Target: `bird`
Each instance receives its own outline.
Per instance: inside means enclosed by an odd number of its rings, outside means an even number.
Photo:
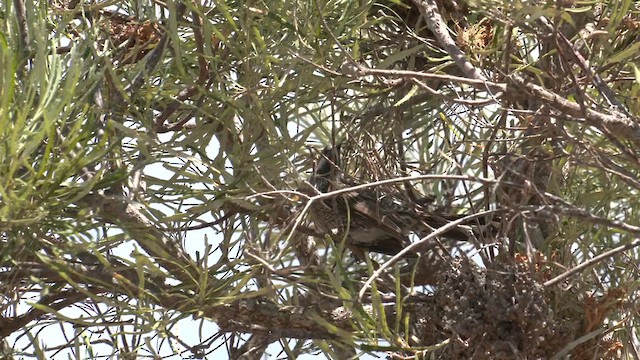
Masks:
[[[395,255],[410,244],[409,233],[414,233],[424,236],[433,230],[465,216],[460,214],[438,214],[427,210],[419,204],[404,204],[396,198],[368,188],[350,191],[351,184],[342,173],[340,153],[342,144],[325,147],[320,153],[308,182],[319,195],[342,189],[347,190],[334,196],[317,199],[310,206],[310,214],[315,227],[321,232],[331,234],[334,239],[343,236],[346,241],[346,245],[354,254],[357,259],[362,260],[367,252]],[[469,241],[470,231],[461,227],[457,227],[443,233],[441,237],[458,241]],[[409,252],[407,257],[417,257],[416,252]]]
[[[362,191],[349,191],[335,196],[320,199],[310,206],[312,220],[318,230],[335,235],[346,235],[346,245],[358,259],[362,260],[363,254],[367,251],[391,255],[395,255],[410,243],[407,235],[402,227],[402,220],[393,213],[384,211],[379,202],[370,192]],[[341,174],[340,163],[340,145],[325,147],[321,153],[308,183],[314,186],[318,193],[327,193],[349,186],[340,181]]]

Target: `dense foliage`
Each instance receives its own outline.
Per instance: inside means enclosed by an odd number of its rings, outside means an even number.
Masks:
[[[11,358],[178,357],[258,359],[267,353],[278,359],[321,354],[335,359],[374,355],[402,359],[436,357],[450,359],[637,358],[637,308],[640,160],[639,89],[640,8],[632,1],[377,0],[100,2],[15,0],[0,2],[0,264],[2,357]],[[342,144],[342,172],[352,185],[429,208],[432,212],[465,215],[492,226],[461,243],[417,232],[410,235],[420,260],[371,253],[357,260],[335,234],[320,231],[309,212],[309,205],[334,195],[310,192],[307,182],[324,146]]]

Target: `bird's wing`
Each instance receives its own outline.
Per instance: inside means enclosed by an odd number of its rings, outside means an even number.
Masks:
[[[369,226],[380,230],[394,238],[398,239],[403,243],[407,243],[408,241],[404,231],[399,225],[403,223],[392,213],[387,213],[382,209],[380,208],[380,204],[374,200],[357,194],[348,194],[346,195],[351,198],[348,200],[352,212],[351,216],[360,221],[366,221]]]

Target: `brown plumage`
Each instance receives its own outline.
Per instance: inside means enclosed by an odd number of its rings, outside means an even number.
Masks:
[[[347,245],[360,259],[363,251],[371,251],[390,255],[394,255],[404,248],[409,242],[405,232],[401,227],[403,221],[392,213],[387,214],[382,211],[379,203],[375,198],[368,196],[368,192],[362,191],[352,191],[318,201],[311,206],[311,214],[314,223],[319,230],[330,233],[337,229],[336,236],[346,236]],[[340,174],[339,161],[339,148],[327,147],[323,151],[317,163],[310,181],[320,193],[325,193],[347,187],[338,182]]]
[[[424,210],[417,204],[410,209],[402,204],[379,198],[379,193],[369,188],[356,191],[351,191],[314,202],[310,208],[312,220],[318,230],[331,234],[336,242],[346,235],[346,244],[358,258],[363,259],[365,250],[390,255],[395,255],[410,243],[408,235],[411,231],[425,236],[433,228],[438,228],[465,215],[435,214]],[[327,193],[348,187],[341,180],[340,155],[340,146],[328,147],[323,150],[317,162],[309,181],[319,193]],[[469,239],[469,233],[461,228],[455,228],[444,233],[442,237],[454,240],[465,241]]]

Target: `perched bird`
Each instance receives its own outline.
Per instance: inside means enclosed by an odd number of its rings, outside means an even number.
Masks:
[[[410,243],[408,236],[411,232],[425,234],[465,215],[442,215],[422,210],[418,203],[410,208],[387,198],[371,188],[367,188],[356,191],[350,191],[316,201],[310,207],[311,218],[318,230],[338,236],[346,236],[346,245],[360,259],[364,259],[364,252],[368,251],[391,255],[395,255]],[[318,193],[327,193],[349,187],[343,179],[340,155],[340,145],[323,149],[309,180]],[[466,242],[471,234],[461,228],[455,228],[444,233],[442,237]]]
[[[337,229],[337,235],[347,236],[347,245],[359,259],[364,251],[369,251],[392,255],[396,254],[408,244],[409,240],[402,228],[402,220],[392,213],[388,213],[383,210],[376,198],[366,191],[351,191],[315,202],[310,209],[312,219],[317,228],[324,232],[332,233]],[[325,148],[317,162],[313,173],[309,181],[319,193],[326,193],[347,187],[340,180],[340,145]]]

